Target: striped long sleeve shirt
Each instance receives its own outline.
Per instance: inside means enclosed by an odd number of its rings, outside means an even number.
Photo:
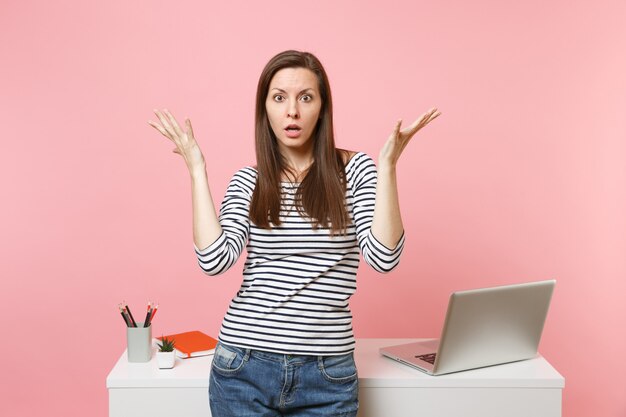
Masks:
[[[355,345],[349,299],[356,289],[356,276],[359,263],[359,250],[367,264],[382,273],[387,273],[398,265],[405,241],[404,231],[395,248],[388,248],[376,239],[370,231],[374,211],[377,177],[376,167],[371,157],[359,151],[346,164],[346,202],[350,221],[345,235],[331,236],[328,228],[313,229],[310,219],[303,218],[294,207],[294,196],[298,185],[285,182],[281,183],[282,198],[280,215],[281,225],[265,229],[259,228],[249,220],[249,209],[258,171],[251,167],[245,167],[236,172],[229,183],[221,205],[219,217],[222,233],[215,242],[202,249],[194,246],[200,268],[208,275],[222,274],[236,262],[245,247],[247,251],[241,287],[232,300],[222,323],[218,339],[225,344],[286,354],[335,355],[348,353],[354,350]]]

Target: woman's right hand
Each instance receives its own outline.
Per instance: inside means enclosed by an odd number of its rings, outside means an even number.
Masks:
[[[148,120],[148,123],[173,142],[175,143],[176,147],[172,152],[177,153],[183,157],[190,173],[195,169],[200,168],[204,169],[205,163],[203,155],[194,137],[190,119],[184,119],[188,130],[182,130],[176,120],[166,108],[162,111],[155,109],[154,110],[162,125]]]

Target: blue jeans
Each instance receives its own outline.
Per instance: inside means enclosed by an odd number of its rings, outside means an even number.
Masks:
[[[353,353],[333,356],[288,355],[235,347],[219,342],[216,348],[211,368],[209,386],[209,401],[212,417],[241,417],[256,416],[260,417],[291,416],[330,416],[355,417],[358,409],[358,378]]]

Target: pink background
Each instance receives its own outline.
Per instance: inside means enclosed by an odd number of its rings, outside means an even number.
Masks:
[[[125,348],[125,329],[116,305],[124,299],[139,316],[149,298],[161,302],[154,324],[154,335],[196,329],[216,334],[227,305],[240,283],[243,258],[227,273],[216,278],[203,275],[196,262],[192,242],[190,179],[181,157],[172,153],[173,145],[147,124],[154,108],[169,108],[179,120],[189,115],[206,159],[215,204],[219,206],[229,177],[242,166],[253,163],[254,96],[261,69],[274,54],[291,48],[314,52],[325,65],[332,85],[338,146],[367,152],[375,159],[398,117],[409,123],[431,107],[438,107],[443,114],[414,138],[398,165],[400,198],[407,239],[402,264],[390,275],[379,275],[361,262],[358,291],[352,300],[356,337],[437,337],[451,290],[555,278],[558,282],[539,350],[566,379],[563,413],[567,416],[625,416],[626,318],[623,298],[626,287],[626,80],[626,9],[621,1],[384,1],[247,2],[161,1],[4,1],[0,7],[0,123],[2,127],[1,204],[1,319],[5,354],[0,406],[1,415],[107,415],[106,376]]]

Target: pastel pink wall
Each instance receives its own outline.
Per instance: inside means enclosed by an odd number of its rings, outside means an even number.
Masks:
[[[207,277],[198,268],[192,246],[190,180],[181,157],[171,152],[174,147],[147,124],[154,108],[169,108],[179,120],[189,116],[207,161],[211,188],[218,207],[232,172],[253,161],[254,97],[258,77],[266,61],[280,51],[291,48],[314,52],[325,65],[332,84],[338,145],[376,156],[398,117],[409,123],[433,105],[443,114],[412,140],[399,165],[400,198],[407,238],[404,256],[398,270],[381,276],[361,263],[359,289],[352,302],[357,337],[437,337],[449,294],[453,290],[552,278],[559,280],[539,351],[565,376],[564,416],[625,416],[624,381],[626,370],[626,310],[622,304],[626,287],[626,80],[626,9],[622,1],[401,1],[229,2],[181,1],[4,1],[0,7],[0,121],[2,141],[1,186],[1,314],[4,352],[0,415],[107,415],[106,376],[125,347],[125,329],[115,306],[124,298],[137,313],[150,298],[162,305],[154,321],[154,334],[197,329],[216,334],[227,305],[239,285],[243,258],[224,276]]]

